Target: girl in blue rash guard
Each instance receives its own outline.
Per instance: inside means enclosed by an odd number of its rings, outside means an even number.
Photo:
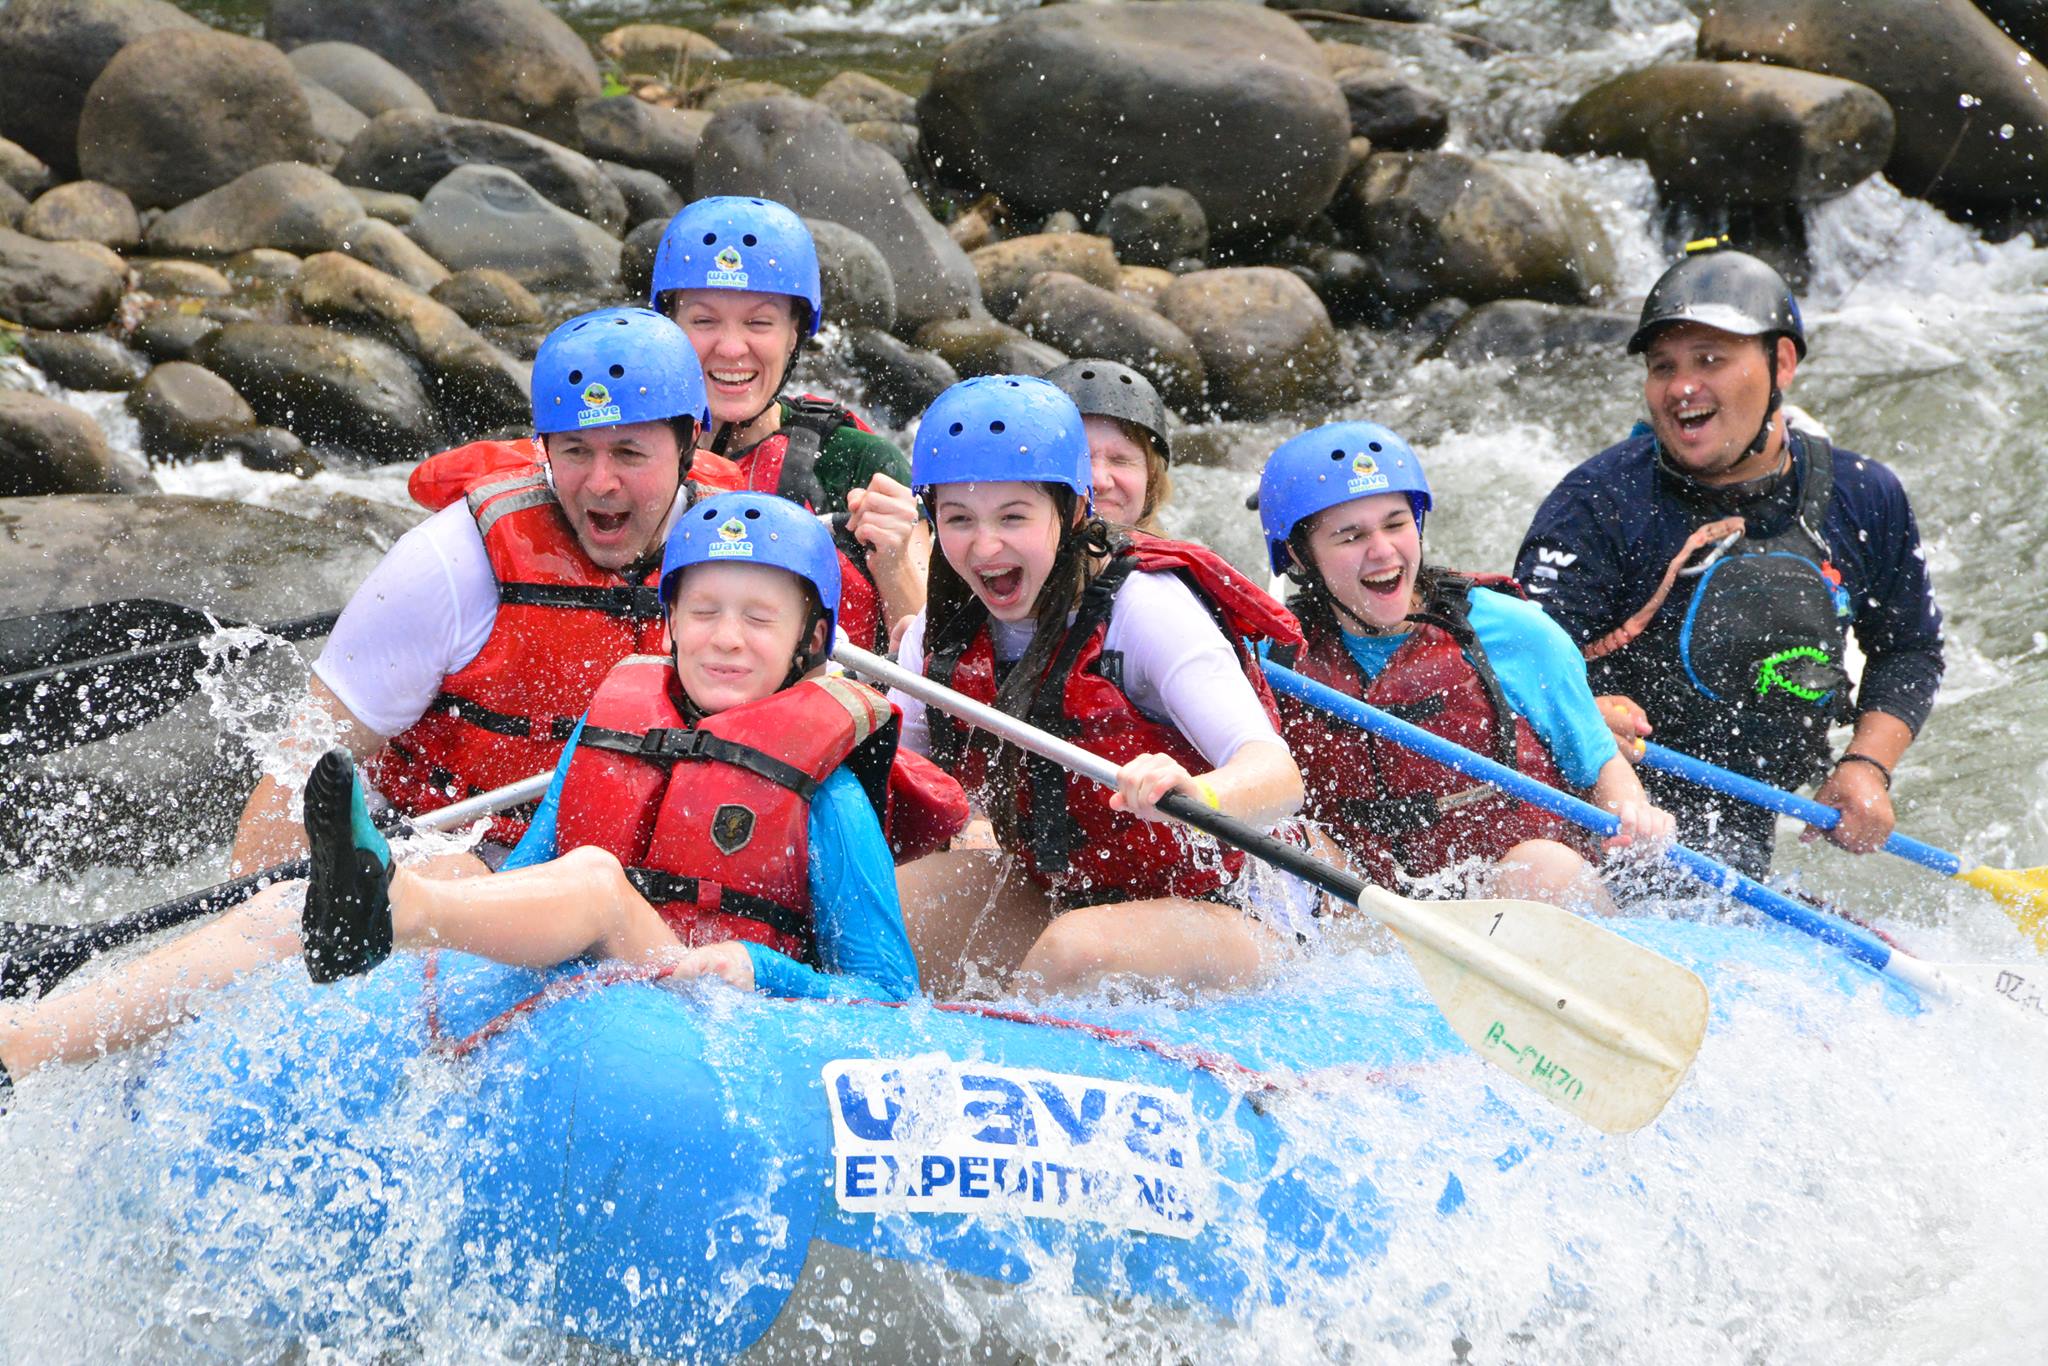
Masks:
[[[829,531],[800,507],[766,495],[723,494],[692,508],[670,535],[660,584],[674,646],[671,659],[638,655],[612,670],[571,738],[537,818],[498,876],[451,881],[425,878],[395,865],[368,819],[345,750],[324,757],[307,789],[306,824],[314,863],[302,925],[309,973],[322,982],[368,970],[395,948],[449,947],[520,966],[545,967],[582,955],[644,963],[684,978],[707,975],[774,995],[903,999],[918,991],[918,976],[896,896],[893,859],[879,813],[920,786],[950,836],[966,813],[958,787],[934,772],[892,785],[898,717],[877,692],[821,673],[839,598],[839,570]]]

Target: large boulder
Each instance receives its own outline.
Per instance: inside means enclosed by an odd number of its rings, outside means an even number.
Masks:
[[[776,199],[805,217],[832,219],[869,238],[886,256],[896,288],[898,327],[907,331],[939,318],[966,316],[979,302],[974,270],[963,253],[912,192],[902,166],[880,148],[854,138],[830,111],[810,100],[780,97],[737,105],[718,114],[704,132],[695,171],[696,195],[744,194]]]
[[[128,391],[141,382],[151,368],[144,357],[105,332],[49,332],[26,329],[19,336],[22,356],[54,383],[68,389],[82,391]]]
[[[874,121],[904,123],[913,123],[916,117],[916,98],[864,72],[848,70],[840,72],[818,89],[814,98],[849,124]]]
[[[702,110],[677,110],[658,107],[629,94],[587,101],[578,107],[578,123],[582,147],[588,155],[655,173],[668,182],[686,200],[693,198],[694,166],[705,129],[714,115]]]
[[[918,109],[926,147],[954,174],[980,180],[1015,208],[1092,213],[1118,191],[1152,184],[1182,186],[1202,202],[1212,236],[1229,243],[1266,238],[1296,227],[1331,203],[1345,168],[1350,115],[1318,48],[1299,25],[1281,14],[1214,0],[1163,0],[1141,5],[1062,5],[1030,10],[968,35],[944,49]]]
[[[1549,169],[1524,165],[1505,156],[1485,158],[1446,152],[1375,153],[1352,186],[1349,208],[1364,250],[1382,268],[1388,301],[1401,308],[1451,294],[1474,302],[1518,296],[1565,303],[1589,302],[1612,287],[1613,254],[1604,232],[1584,200]]]
[[[351,143],[336,171],[337,178],[348,184],[423,197],[456,167],[475,164],[504,167],[552,202],[614,233],[624,230],[627,214],[623,195],[590,158],[535,134],[499,123],[429,112],[399,110],[380,115]]]
[[[1062,352],[1030,337],[1018,329],[989,317],[937,320],[920,329],[915,338],[917,345],[940,355],[963,379],[994,374],[1043,375],[1070,359]]]
[[[23,215],[18,226],[23,233],[51,241],[92,241],[119,251],[130,251],[141,243],[141,222],[133,202],[117,188],[92,181],[77,181],[56,187],[38,198]]]
[[[121,302],[126,274],[108,263],[95,249],[44,241],[0,227],[0,318],[29,327],[69,330],[96,327],[111,318]]]
[[[608,58],[628,72],[661,76],[680,82],[696,63],[728,60],[731,55],[713,39],[689,29],[674,25],[654,23],[634,23],[610,30],[599,39],[598,48]]]
[[[807,221],[819,258],[825,319],[842,327],[892,328],[896,318],[896,291],[888,262],[878,247],[865,236],[833,221],[815,219]]]
[[[498,166],[468,165],[455,169],[427,194],[409,231],[416,243],[453,272],[480,266],[500,269],[529,287],[597,293],[613,288],[619,277],[621,242],[591,221],[552,204],[512,172]]]
[[[849,356],[853,367],[867,385],[867,401],[873,412],[900,425],[911,419],[960,378],[950,365],[933,352],[910,346],[878,328],[855,329],[850,339]]]
[[[1039,276],[1054,270],[1075,276],[1098,287],[1112,290],[1117,286],[1119,262],[1108,237],[1072,232],[1035,234],[1012,238],[979,249],[970,255],[986,306],[997,318],[1011,319],[1028,288]]]
[[[1301,410],[1338,401],[1351,381],[1339,339],[1324,307],[1309,286],[1290,271],[1273,267],[1243,267],[1193,272],[1179,277],[1162,298],[1161,313],[1192,340],[1202,359],[1207,381],[1207,400],[1212,407],[1237,419]]]
[[[189,362],[172,362],[155,367],[141,386],[129,394],[126,405],[136,419],[144,451],[154,459],[188,460],[196,456],[209,440],[246,430],[257,425],[254,412],[229,383],[203,367]]]
[[[1337,75],[1337,83],[1348,106],[1352,135],[1364,137],[1381,150],[1424,150],[1439,146],[1448,134],[1449,102],[1436,91],[1411,79],[1393,61],[1357,63]]]
[[[141,208],[182,204],[269,162],[314,160],[319,146],[300,78],[283,55],[270,44],[227,33],[174,29],[140,37],[117,53],[89,88],[78,128],[78,161],[82,175],[120,188]]]
[[[445,445],[446,434],[433,401],[412,362],[392,345],[312,325],[235,322],[210,335],[194,352],[199,363],[228,381],[266,423],[285,427],[304,439],[351,449],[378,461],[416,460]]]
[[[438,108],[458,115],[523,126],[562,142],[574,139],[575,104],[600,92],[601,81],[590,51],[565,22],[534,0],[271,0],[267,31],[272,40],[287,48],[318,41],[351,42],[382,55],[419,83]]]
[[[165,0],[15,0],[0,10],[0,130],[68,179],[76,174],[79,120],[89,88],[120,49],[143,35],[168,29],[203,31],[204,25]]]
[[[354,43],[329,41],[305,44],[290,51],[287,56],[300,75],[334,93],[368,119],[399,108],[432,113],[435,104],[425,91],[407,75],[375,52]]]
[[[314,164],[330,170],[338,164],[347,147],[368,125],[369,117],[326,87],[302,76],[300,83],[311,116],[316,142],[316,154],[312,159]]]
[[[1121,362],[1146,374],[1169,405],[1185,412],[1200,404],[1205,378],[1201,355],[1188,335],[1164,317],[1127,300],[1119,294],[1068,274],[1056,272],[1038,276],[1014,313],[1014,322],[1031,336],[1071,356],[1094,356]]]
[[[161,215],[149,228],[145,238],[152,253],[227,257],[252,248],[266,247],[301,253],[335,249],[344,238],[348,228],[363,215],[361,205],[345,186],[315,166],[291,162],[278,162],[251,170],[231,182]]]
[[[1564,112],[1549,134],[1548,149],[1566,156],[1588,152],[1644,160],[1667,197],[1706,202],[1818,200],[1841,194],[1882,168],[1893,146],[1893,114],[1885,99],[1865,85],[1809,72],[1745,62],[1675,62],[1625,74],[1595,87]]]
[[[1199,200],[1186,190],[1171,186],[1146,186],[1123,191],[1111,198],[1097,224],[1097,231],[1111,242],[1120,263],[1164,268],[1181,259],[1206,257],[1209,246],[1208,221]]]
[[[635,226],[651,221],[666,223],[683,208],[684,201],[671,184],[655,173],[608,160],[599,160],[597,164],[622,195],[627,211],[626,223]]]
[[[55,399],[20,390],[0,389],[0,496],[61,493],[125,491],[104,436],[91,417],[79,409]],[[10,612],[20,606],[10,600]]]
[[[458,272],[432,288],[430,295],[434,300],[445,305],[471,326],[515,327],[537,327],[545,320],[543,311],[531,292],[504,272],[488,268],[477,268]]]
[[[1904,193],[1962,206],[2038,201],[2048,190],[2048,82],[2038,64],[1968,0],[1918,0],[1911,4],[1845,4],[1840,0],[1737,0],[1713,5],[1702,18],[1697,54],[1704,59],[1765,61],[1831,75],[1870,86],[1888,101],[1896,118],[1896,135],[1884,174]]]
[[[453,309],[348,256],[328,252],[308,259],[296,285],[296,297],[303,316],[390,341],[423,363],[439,402],[457,436],[523,425],[530,415],[527,369],[478,335]]]
[[[418,291],[429,291],[450,276],[450,271],[421,248],[401,228],[382,220],[365,216],[345,230],[339,249],[351,257]]]
[[[1492,360],[1537,361],[1557,353],[1589,351],[1610,356],[1619,355],[1636,328],[1639,316],[1633,312],[1541,303],[1528,300],[1500,300],[1481,305],[1462,315],[1422,352],[1422,359],[1443,358],[1463,366]]]

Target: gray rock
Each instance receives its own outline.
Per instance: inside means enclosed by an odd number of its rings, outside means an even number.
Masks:
[[[611,161],[599,160],[597,165],[619,190],[626,205],[626,223],[636,226],[649,221],[666,222],[683,208],[683,200],[665,179],[655,173]]]
[[[1013,238],[981,248],[970,256],[986,306],[997,318],[1012,319],[1023,296],[1038,277],[1054,270],[1078,277],[1099,288],[1114,289],[1118,283],[1118,260],[1108,238],[1075,232],[1036,234]]]
[[[577,110],[582,149],[589,155],[651,172],[665,179],[685,201],[693,197],[694,167],[704,131],[714,116],[703,110],[675,110],[658,107],[631,95],[619,95],[584,102]]]
[[[310,161],[318,154],[311,113],[297,74],[279,51],[267,43],[211,30],[170,30],[140,37],[117,53],[88,90],[78,129],[78,155],[81,174],[123,190],[141,208],[182,204],[271,162]]]
[[[919,132],[914,124],[891,121],[870,120],[847,124],[848,131],[856,138],[881,148],[907,170],[916,163],[921,142]]]
[[[1864,85],[1804,71],[1738,62],[1678,62],[1651,67],[1603,82],[1568,108],[1550,132],[1547,147],[1565,156],[1589,152],[1645,160],[1667,198],[1709,202],[1819,200],[1841,194],[1880,170],[1891,152],[1894,116],[1884,98]]]
[[[848,70],[840,72],[819,88],[814,98],[848,124],[872,121],[914,123],[916,118],[916,98],[864,72]]]
[[[626,71],[655,75],[679,82],[695,64],[728,60],[731,54],[707,36],[679,26],[653,23],[635,23],[612,29],[599,39],[598,50]]]
[[[530,415],[528,370],[484,340],[449,307],[360,262],[338,254],[328,253],[309,258],[296,286],[299,309],[310,320],[330,323],[393,343],[423,363],[449,428],[460,436],[525,424]]]
[[[771,99],[802,99],[791,87],[778,82],[764,80],[728,79],[713,83],[694,93],[695,108],[715,114],[727,108],[756,101]]]
[[[430,297],[449,308],[471,326],[526,327],[538,326],[545,319],[539,303],[517,280],[497,269],[479,268],[457,272],[432,288]]]
[[[1057,349],[1033,339],[1017,329],[991,318],[936,320],[917,331],[916,344],[941,356],[963,379],[992,374],[1016,374],[1040,376],[1066,362],[1068,357]]]
[[[57,400],[20,390],[0,390],[0,496],[89,492],[122,492],[111,452],[97,424],[85,412]],[[10,600],[10,611],[19,605]]]
[[[225,298],[233,294],[233,284],[224,272],[204,263],[185,260],[162,260],[140,259],[134,265],[136,289],[142,293],[158,297]]]
[[[871,327],[887,331],[896,324],[895,284],[886,259],[877,246],[860,233],[827,219],[806,220],[819,255],[825,319],[846,328]]]
[[[1390,63],[1386,65],[1363,65],[1351,67],[1336,78],[1347,105],[1353,135],[1368,138],[1374,146],[1383,150],[1425,150],[1439,146],[1448,134],[1449,104],[1441,94],[1415,81]]]
[[[1166,290],[1176,277],[1170,272],[1158,267],[1123,266],[1119,269],[1116,289],[1120,296],[1155,313]]]
[[[869,238],[887,257],[896,290],[899,328],[913,328],[938,318],[967,316],[979,301],[972,264],[911,191],[903,168],[880,149],[853,138],[829,111],[809,100],[780,98],[743,104],[718,115],[706,129],[696,169],[695,188],[698,195],[746,194],[779,200],[803,216],[837,221]]]
[[[222,322],[200,315],[174,311],[157,312],[143,320],[131,335],[132,342],[152,361],[158,363],[190,359],[204,340],[220,329]]]
[[[496,166],[468,165],[455,169],[426,195],[410,232],[415,241],[452,271],[487,265],[501,269],[531,288],[553,288],[594,293],[610,289],[618,282],[621,242],[589,220],[552,204],[512,172]]]
[[[442,114],[402,110],[380,115],[350,146],[335,174],[344,183],[423,196],[460,165],[490,165],[508,169],[554,204],[591,220],[610,233],[624,229],[627,209],[620,192],[591,159],[536,134],[497,123]]]
[[[1081,232],[1082,226],[1079,218],[1073,211],[1062,209],[1047,215],[1040,224],[1039,231],[1045,234]]]
[[[344,234],[340,249],[349,256],[392,277],[415,290],[428,291],[449,277],[449,270],[420,247],[401,228],[379,219],[365,217],[350,226]]]
[[[1214,0],[1161,0],[1143,5],[1063,5],[1027,10],[954,41],[943,51],[918,109],[927,150],[955,173],[981,180],[1015,209],[1091,211],[1122,190],[1149,185],[1181,186],[1201,200],[1213,239],[1230,244],[1278,235],[1299,225],[1331,203],[1344,168],[1350,116],[1319,48],[1297,23],[1277,13]]]
[[[666,225],[651,220],[641,224],[630,232],[622,245],[620,256],[620,287],[625,295],[642,300],[651,297],[653,267]]]
[[[1039,276],[1021,302],[1012,320],[1034,337],[1071,356],[1099,357],[1125,363],[1151,379],[1168,405],[1185,412],[1200,404],[1205,378],[1202,358],[1189,336],[1171,321],[1116,294],[1068,274],[1056,272]]]
[[[296,279],[303,265],[302,258],[293,253],[274,248],[258,247],[237,253],[226,262],[224,269],[230,280],[238,284],[274,287],[288,284]]]
[[[79,119],[89,88],[123,45],[150,33],[171,29],[202,31],[205,25],[163,0],[15,0],[0,11],[0,130],[67,180],[76,177]],[[18,187],[27,196],[40,190]]]
[[[1312,273],[1311,286],[1325,305],[1334,323],[1340,326],[1367,321],[1379,323],[1390,321],[1394,310],[1383,269],[1376,260],[1348,250],[1333,248],[1320,248],[1310,254],[1306,262]]]
[[[317,83],[349,104],[367,120],[394,109],[409,109],[431,113],[436,106],[425,91],[402,71],[371,50],[354,43],[325,41],[294,47],[287,58],[305,79]]]
[[[341,97],[318,83],[302,76],[300,84],[310,113],[317,147],[311,163],[331,171],[339,163],[347,146],[368,126],[369,118]]]
[[[337,248],[348,228],[363,215],[361,206],[349,190],[324,171],[308,164],[280,162],[252,169],[227,184],[163,214],[144,233],[150,251],[157,253],[227,256],[255,247],[270,247],[303,254]]]
[[[22,146],[5,138],[0,138],[0,185],[5,185],[25,200],[30,200],[46,191],[54,182],[54,177],[49,167],[39,158]]]
[[[1901,192],[1957,205],[2002,205],[2048,195],[2048,86],[2038,65],[1967,0],[1916,0],[1915,4],[1845,5],[1836,0],[1782,0],[1771,5],[1718,5],[1703,15],[1697,51],[1702,59],[1766,61],[1831,75],[1872,87],[1890,103],[1897,131],[1884,174]]]
[[[125,272],[109,266],[103,258],[82,246],[46,242],[0,227],[0,317],[30,327],[64,330],[94,328],[110,319],[119,305],[125,282]]]
[[[714,21],[709,27],[709,36],[731,54],[743,57],[768,57],[792,55],[804,50],[804,45],[796,39],[761,27],[747,20],[734,17],[724,17]]]
[[[144,451],[153,459],[181,461],[195,457],[209,440],[255,426],[255,413],[229,383],[200,365],[178,361],[157,366],[127,400],[127,407],[137,421]]]
[[[22,356],[53,382],[67,389],[82,391],[127,391],[139,384],[150,368],[147,359],[106,333],[73,333],[26,330],[19,335]]]
[[[1200,202],[1188,191],[1174,187],[1145,186],[1122,191],[1111,198],[1098,222],[1097,231],[1110,240],[1120,261],[1136,265],[1161,267],[1180,257],[1205,257],[1209,246],[1208,224]]]
[[[1528,361],[1567,351],[1592,351],[1608,355],[1619,354],[1639,321],[1635,313],[1516,300],[1498,300],[1469,310],[1423,351],[1421,359],[1444,358],[1463,365],[1495,360]]]
[[[915,348],[878,329],[857,329],[851,336],[849,354],[852,365],[867,385],[867,402],[878,415],[900,424],[925,409],[944,390],[960,380],[958,375],[944,359],[931,352]]]
[[[51,189],[36,200],[22,216],[19,226],[22,233],[52,241],[91,241],[123,252],[141,245],[141,222],[133,203],[117,188],[92,181],[77,181]]]
[[[29,202],[10,185],[0,180],[0,226],[18,229],[21,218],[29,209]]]
[[[536,0],[315,0],[271,0],[266,29],[272,40],[287,48],[318,41],[351,42],[380,54],[419,83],[438,108],[453,114],[522,126],[559,141],[573,140],[575,104],[599,93],[601,82],[589,49],[567,24]]]
[[[1204,364],[1209,405],[1233,417],[1246,418],[1315,408],[1339,401],[1352,380],[1336,333],[1320,300],[1306,284],[1286,270],[1269,267],[1241,267],[1190,273],[1177,278],[1162,300],[1162,313],[1191,338]]]
[[[203,446],[195,457],[201,461],[236,460],[253,471],[290,474],[304,480],[324,469],[323,462],[289,431],[273,426],[256,426],[212,437]]]
[[[1479,158],[1456,152],[1375,153],[1354,187],[1350,208],[1363,252],[1382,267],[1390,300],[1403,309],[1442,295],[1455,295],[1473,301],[1518,297],[1565,303],[1590,302],[1612,288],[1613,255],[1604,232],[1584,200],[1557,177],[1502,157]]]
[[[361,205],[366,215],[400,227],[409,226],[417,215],[420,200],[415,196],[357,186],[346,187]]]
[[[446,433],[419,373],[405,355],[384,342],[310,325],[239,322],[225,326],[201,343],[194,354],[200,363],[230,382],[266,424],[285,426],[303,439],[342,447],[379,461],[416,460],[445,445]]]

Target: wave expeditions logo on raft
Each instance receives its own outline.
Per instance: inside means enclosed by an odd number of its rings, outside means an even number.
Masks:
[[[747,288],[750,278],[744,267],[744,262],[739,252],[731,246],[726,246],[713,259],[714,269],[707,273],[706,281],[708,286],[714,288]]]
[[[750,558],[756,553],[748,528],[740,517],[734,515],[716,528],[716,537],[709,545],[705,553],[712,558]]]
[[[621,419],[621,408],[613,399],[605,385],[599,382],[593,382],[584,389],[581,396],[584,406],[578,413],[578,427],[602,425],[618,425]]]
[[[913,1059],[843,1059],[826,1063],[822,1071],[834,1128],[833,1193],[847,1212],[935,1214],[968,1212],[1086,1222],[1182,1238],[1195,1236],[1211,1219],[1214,1195],[1189,1099],[1173,1091],[1091,1077],[972,1063],[931,1055]]]

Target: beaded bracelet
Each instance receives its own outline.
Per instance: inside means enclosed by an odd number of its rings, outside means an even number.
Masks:
[[[1880,775],[1885,789],[1888,793],[1892,787],[1892,771],[1882,762],[1869,755],[1853,752],[1846,752],[1835,761],[1838,769],[1843,763],[1856,762],[1866,764],[1876,769]]]

